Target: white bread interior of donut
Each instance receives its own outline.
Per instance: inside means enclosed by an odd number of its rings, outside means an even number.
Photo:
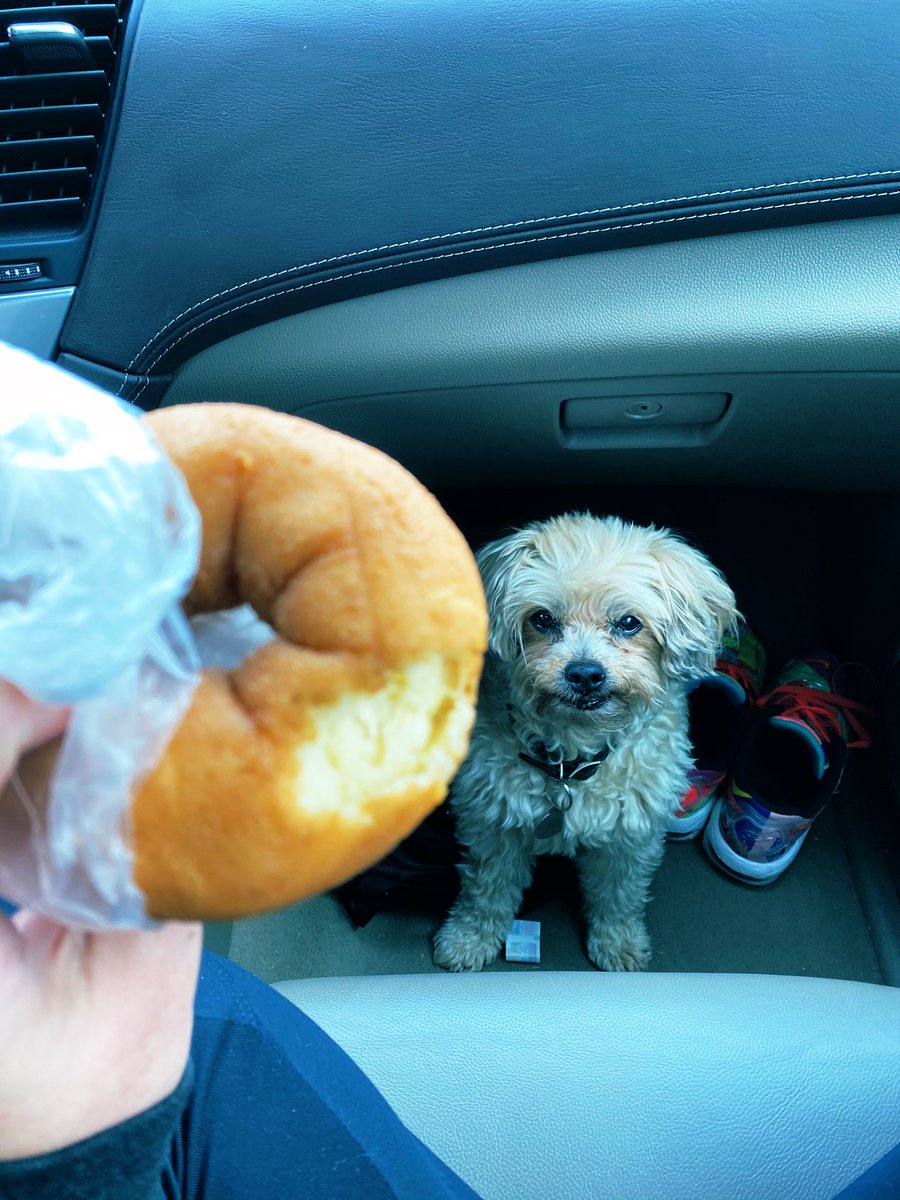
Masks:
[[[161,761],[135,794],[132,812],[136,878],[155,917],[225,918],[260,912],[335,886],[389,851],[441,801],[467,747],[486,637],[485,603],[475,562],[462,536],[431,495],[400,466],[376,450],[300,419],[241,405],[199,405],[163,410],[147,419],[155,435],[184,474],[204,521],[201,566],[186,603],[188,612],[213,611],[247,601],[275,628],[279,639],[258,649],[234,671],[205,670],[192,705]]]
[[[436,653],[403,669],[391,669],[378,692],[349,693],[330,705],[313,706],[308,713],[313,726],[312,736],[299,745],[296,756],[297,774],[295,785],[298,800],[309,813],[342,813],[347,820],[372,821],[371,796],[422,787],[453,772],[466,749],[471,721],[471,706],[464,690],[450,685],[444,659]]]

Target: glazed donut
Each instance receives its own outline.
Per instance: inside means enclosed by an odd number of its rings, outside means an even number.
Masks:
[[[152,433],[183,474],[202,518],[201,564],[185,605],[188,615],[226,610],[247,602],[278,634],[232,670],[204,669],[190,708],[155,769],[138,787],[131,811],[136,880],[152,917],[220,919],[253,914],[296,901],[339,884],[392,849],[440,802],[467,748],[486,637],[486,611],[479,575],[466,542],[434,498],[397,463],[366,445],[296,417],[240,404],[201,404],[162,409],[146,418]]]

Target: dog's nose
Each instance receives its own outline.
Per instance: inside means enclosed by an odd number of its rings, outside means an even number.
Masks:
[[[586,692],[596,691],[601,689],[606,679],[606,672],[600,663],[592,660],[579,660],[568,663],[564,671],[564,676],[567,682],[579,691]]]

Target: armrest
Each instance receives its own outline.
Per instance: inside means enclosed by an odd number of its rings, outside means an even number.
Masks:
[[[408,1126],[487,1200],[563,1200],[599,1196],[639,1200],[682,1197],[832,1197],[900,1141],[900,991],[870,984],[775,976],[541,973],[520,974],[398,976],[300,980],[275,985],[338,1042],[372,1079]]]

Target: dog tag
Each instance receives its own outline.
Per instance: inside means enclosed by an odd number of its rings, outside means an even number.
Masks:
[[[548,838],[556,836],[563,830],[564,820],[563,812],[554,806],[539,822],[535,828],[535,835],[539,838]]]

